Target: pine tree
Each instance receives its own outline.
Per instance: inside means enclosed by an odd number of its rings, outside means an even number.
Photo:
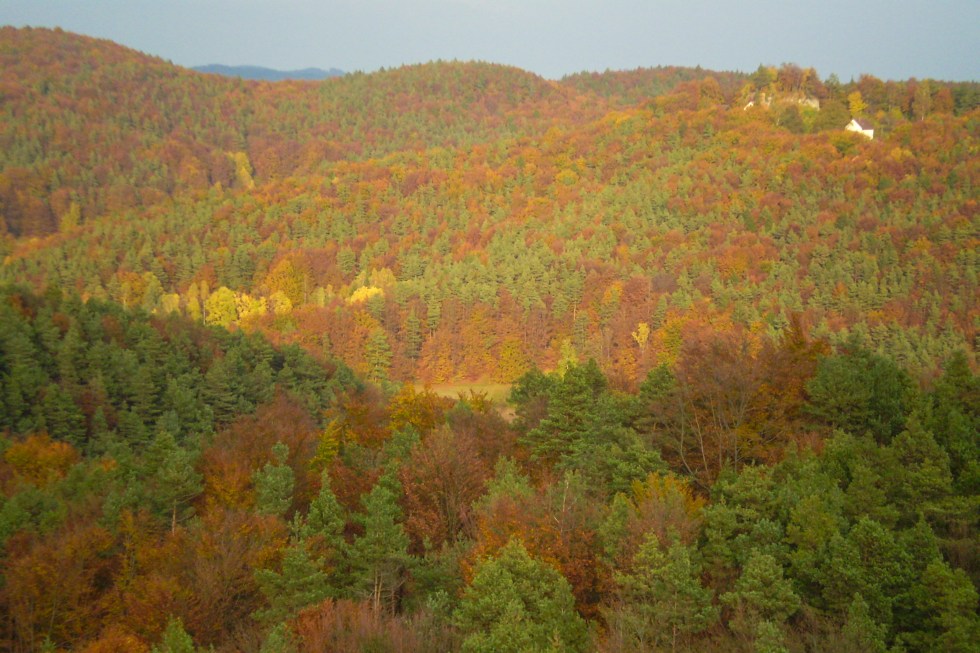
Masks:
[[[289,454],[289,446],[279,441],[272,449],[273,461],[266,464],[261,470],[257,470],[253,475],[256,493],[256,509],[259,513],[280,516],[284,516],[292,503],[295,480],[295,475],[292,469],[286,462]]]
[[[256,618],[265,623],[275,624],[292,618],[304,608],[321,601],[335,593],[322,569],[322,560],[311,558],[303,540],[295,540],[286,548],[282,558],[281,571],[277,572],[270,569],[260,569],[255,571],[255,578],[270,607],[255,612]]]
[[[172,433],[160,431],[147,450],[145,471],[142,476],[146,484],[149,503],[154,506],[156,515],[168,522],[173,532],[178,524],[185,522],[195,513],[191,502],[203,490],[203,476],[196,471],[197,453],[188,448],[182,448],[176,442]]]
[[[848,651],[855,653],[885,653],[886,649],[885,636],[885,629],[872,618],[868,605],[859,592],[855,593],[852,602],[848,609],[846,620],[842,629],[842,635]]]
[[[523,545],[518,540],[511,540],[494,558],[483,561],[476,569],[472,583],[466,589],[455,616],[460,629],[465,637],[462,650],[467,653],[518,653],[555,651],[585,651],[587,636],[586,622],[575,612],[574,599],[568,581],[554,568],[530,557]]]
[[[379,383],[387,379],[392,357],[392,351],[386,334],[383,329],[376,328],[368,337],[365,347],[365,357],[367,361],[368,368],[367,379]]]
[[[759,622],[769,621],[778,624],[783,623],[798,610],[801,604],[800,597],[795,593],[791,581],[784,577],[783,569],[772,555],[755,553],[747,561],[733,591],[721,596],[722,602],[731,605],[740,611],[743,624],[751,633]]]
[[[398,484],[396,479],[385,482],[383,478],[362,501],[366,513],[358,518],[364,529],[364,534],[355,540],[350,551],[350,560],[355,590],[359,596],[369,599],[375,610],[393,610],[397,608],[398,593],[405,581],[411,562],[408,552],[409,539],[400,522],[401,514],[396,495],[389,486]]]
[[[417,359],[421,350],[422,340],[421,321],[418,317],[413,309],[409,313],[406,319],[405,324],[403,338],[405,345],[405,356],[413,360]]]
[[[160,643],[151,649],[151,653],[198,653],[190,636],[186,631],[180,618],[171,617],[168,621],[160,642]]]
[[[712,605],[712,591],[702,586],[699,580],[699,569],[692,559],[691,549],[677,541],[664,551],[656,535],[650,532],[634,557],[631,572],[617,573],[615,577],[625,604],[625,611],[635,617],[629,621],[636,626],[634,635],[642,646],[653,644],[658,646],[669,645],[671,651],[676,651],[680,639],[687,635],[701,632],[718,619],[718,609]]]
[[[273,627],[268,634],[262,644],[259,653],[298,653],[299,651],[296,641],[289,627],[286,623],[280,623]]]

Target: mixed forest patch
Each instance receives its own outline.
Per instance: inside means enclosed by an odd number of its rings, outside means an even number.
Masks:
[[[0,29],[0,651],[307,651],[972,651],[979,640],[980,378],[977,374],[980,85],[972,82],[837,80],[791,64],[740,73],[674,67],[573,75],[559,81],[488,63],[438,62],[316,81],[257,82],[195,73],[109,43],[61,31]],[[852,118],[875,131],[872,139],[843,129]]]

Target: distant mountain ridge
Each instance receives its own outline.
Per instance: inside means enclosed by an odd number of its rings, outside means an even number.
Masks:
[[[257,66],[232,66],[219,64],[200,65],[191,69],[199,72],[246,79],[264,81],[303,80],[316,81],[345,75],[344,71],[334,68],[327,70],[313,67],[296,70],[279,70]]]

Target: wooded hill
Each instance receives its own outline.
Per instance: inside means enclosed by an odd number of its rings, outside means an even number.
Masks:
[[[208,323],[261,329],[275,339],[301,343],[312,352],[340,358],[368,377],[442,382],[466,378],[510,382],[534,364],[551,369],[563,358],[596,359],[623,387],[633,387],[656,363],[674,360],[683,333],[697,327],[747,330],[756,340],[777,335],[797,313],[816,336],[840,343],[851,336],[917,371],[930,373],[956,350],[973,351],[977,325],[976,85],[862,80],[849,86],[822,83],[812,71],[789,65],[742,76],[674,68],[570,77],[556,84],[512,68],[482,64],[439,63],[310,83],[249,83],[188,72],[107,43],[46,30],[3,31],[5,128],[0,194],[10,235],[58,231],[42,239],[8,239],[3,279],[57,285],[151,311],[178,311]],[[874,141],[842,130],[851,110],[878,127]],[[823,98],[820,111],[798,103],[799,97]]]
[[[442,62],[313,82],[251,82],[195,73],[102,41],[44,29],[0,29],[0,499],[0,650],[105,652],[492,651],[972,652],[979,638],[980,380],[978,374],[978,84],[862,79],[846,84],[789,63],[744,74],[670,68],[574,75],[556,82],[493,64]],[[462,379],[511,382],[509,422],[483,394],[447,399],[414,384]],[[874,140],[842,129],[853,116],[875,130]]]

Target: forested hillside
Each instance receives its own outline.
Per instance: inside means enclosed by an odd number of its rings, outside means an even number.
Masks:
[[[260,338],[203,328],[179,316],[157,318],[74,297],[6,290],[0,298],[0,370],[5,436],[0,439],[1,646],[4,650],[147,651],[451,651],[627,650],[970,651],[980,631],[976,610],[980,381],[961,354],[948,361],[941,377],[924,391],[895,363],[851,344],[836,355],[795,328],[760,353],[756,368],[737,357],[743,343],[719,336],[687,340],[675,365],[652,370],[635,394],[615,391],[594,362],[524,375],[510,393],[516,419],[509,425],[482,395],[448,400],[406,384],[386,398],[339,367],[322,367],[292,348],[277,350]]]
[[[258,82],[202,74],[105,42],[60,31],[0,29],[0,651],[307,651],[972,651],[980,636],[977,608],[980,579],[980,378],[977,371],[980,220],[980,85],[974,82],[838,80],[789,63],[745,73],[669,67],[572,75],[556,82],[490,63],[437,62],[319,81]],[[475,391],[447,400],[431,385],[510,384],[506,408]],[[852,118],[874,131],[874,139],[843,129]]]
[[[602,109],[561,87],[514,68],[487,64],[437,63],[368,75],[356,73],[319,82],[289,81],[272,83],[240,80],[193,72],[103,41],[50,30],[0,27],[0,92],[3,98],[0,140],[0,195],[4,219],[0,228],[16,236],[51,233],[66,216],[70,224],[121,210],[151,206],[181,192],[215,186],[251,188],[255,182],[315,170],[326,163],[382,155],[393,151],[476,143],[504,135],[544,130],[553,124],[600,116]]]
[[[213,155],[229,166],[238,165],[237,176],[190,193],[174,191],[173,199],[89,219],[68,219],[56,236],[15,242],[1,274],[9,280],[58,285],[150,311],[176,311],[205,322],[254,329],[339,358],[372,379],[512,381],[533,365],[551,369],[563,357],[593,359],[629,388],[656,364],[675,359],[682,333],[700,325],[719,330],[742,327],[761,339],[775,336],[799,313],[815,335],[838,343],[851,336],[919,372],[931,372],[956,350],[972,351],[977,334],[976,110],[959,115],[952,104],[914,119],[889,106],[889,93],[876,97],[879,135],[872,141],[840,129],[850,117],[839,101],[827,98],[819,111],[795,103],[742,109],[744,98],[781,93],[791,98],[820,82],[796,69],[757,73],[735,97],[712,77],[681,83],[669,93],[585,123],[556,86],[511,69],[471,64],[436,64],[330,81],[321,86],[237,85],[238,92],[323,98],[342,82],[361,108],[339,105],[336,112],[363,123],[364,134],[338,129],[320,109],[287,110],[280,101],[248,103],[250,153]],[[301,148],[327,147],[323,134],[366,144],[438,143],[367,159],[343,148],[316,158]],[[663,76],[609,74],[619,99]],[[467,108],[458,118],[472,133],[457,135],[440,115]],[[293,148],[277,136],[291,130],[306,144]],[[189,86],[219,82],[185,74]],[[290,126],[291,117],[309,122],[309,132]],[[146,162],[145,153],[123,149],[124,155]]]

